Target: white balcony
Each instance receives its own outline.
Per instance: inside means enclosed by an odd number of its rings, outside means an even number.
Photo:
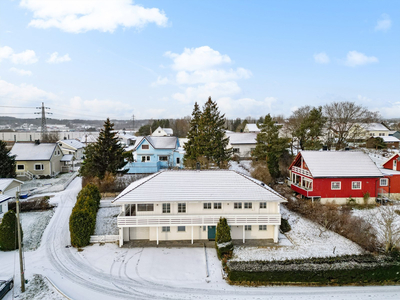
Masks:
[[[312,177],[310,172],[307,170],[294,166],[293,165],[292,170],[293,172],[304,175],[310,177]]]
[[[117,227],[145,227],[168,226],[216,226],[221,216],[226,218],[229,225],[233,226],[234,225],[280,225],[281,221],[281,214],[268,214],[246,215],[190,215],[146,216],[125,216],[121,212],[117,219]]]

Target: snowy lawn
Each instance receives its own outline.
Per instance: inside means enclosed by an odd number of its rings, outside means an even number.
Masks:
[[[251,174],[250,174],[253,169],[251,160],[244,160],[242,161],[237,162],[235,161],[230,161],[229,164],[229,170],[233,170],[246,175],[251,176]]]
[[[292,229],[285,234],[287,238],[292,244],[292,245],[280,236],[278,246],[266,247],[244,247],[246,246],[235,247],[234,252],[233,261],[249,261],[260,260],[267,261],[291,259],[297,259],[313,257],[321,257],[338,256],[350,254],[361,254],[365,251],[359,246],[353,242],[331,231],[321,233],[317,224],[306,219],[295,213],[288,210],[282,204],[281,209],[282,217],[287,219]]]
[[[65,300],[66,298],[55,289],[48,280],[47,280],[41,275],[35,274],[29,281],[26,287],[26,292],[20,295],[18,299],[25,300]]]
[[[24,193],[29,191],[32,193],[36,194],[43,193],[58,192],[63,190],[64,188],[64,184],[75,174],[72,172],[70,173],[66,173],[58,175],[54,178],[46,179],[35,179],[28,181],[24,182],[24,183],[21,187],[21,192]]]
[[[119,233],[117,225],[117,217],[120,211],[120,206],[115,206],[111,204],[111,200],[101,200],[100,207],[97,213],[95,232],[95,235],[118,235]]]
[[[44,211],[40,211],[24,212],[20,214],[23,233],[23,243],[25,251],[31,251],[35,250],[40,246],[41,238],[54,213],[53,209]]]

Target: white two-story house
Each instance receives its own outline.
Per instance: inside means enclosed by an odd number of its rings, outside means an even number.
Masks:
[[[234,171],[226,170],[165,170],[141,179],[132,183],[113,200],[113,204],[121,206],[121,211],[117,218],[120,238],[119,243],[121,247],[125,241],[138,240],[160,241],[183,240],[211,240],[215,239],[216,226],[220,217],[225,217],[231,228],[232,239],[244,240],[249,239],[269,239],[278,242],[278,233],[281,220],[280,203],[286,202],[286,199],[264,184],[250,177]]]

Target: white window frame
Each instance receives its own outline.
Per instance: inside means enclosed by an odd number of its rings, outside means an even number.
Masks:
[[[251,231],[252,229],[252,225],[244,225],[245,227],[245,231]]]
[[[166,155],[161,155],[163,156],[159,156],[159,161],[168,161],[168,156]],[[165,158],[166,159],[161,159],[161,158]]]
[[[360,181],[352,181],[352,190],[361,190],[362,188],[362,182]],[[356,184],[357,186],[359,182],[359,187],[355,187],[354,185]]]
[[[178,207],[177,210],[178,208],[178,213],[185,213],[187,212],[186,207],[186,203],[178,203]]]
[[[381,178],[380,181],[380,186],[388,186],[389,181],[388,178]],[[383,183],[384,182],[386,183]]]
[[[34,164],[34,171],[41,171],[45,170],[44,165],[45,164]],[[41,168],[40,169],[36,169],[36,166],[41,166]]]
[[[207,210],[211,210],[212,208],[212,203],[208,202],[207,203],[203,203],[203,209]]]
[[[259,207],[261,209],[267,209],[267,202],[260,202]]]
[[[17,164],[17,171],[25,170],[25,165],[23,164]],[[23,166],[22,167],[20,170],[19,166]]]
[[[267,225],[259,225],[259,231],[267,231]]]
[[[170,232],[170,226],[162,226],[162,232]]]
[[[243,208],[242,202],[234,202],[234,209],[242,209],[242,206]]]
[[[169,203],[163,203],[162,206],[162,211],[163,215],[165,212],[165,214],[167,213],[171,213],[171,204]]]
[[[216,202],[213,204],[213,208],[216,209],[222,209],[222,203],[220,202]]]
[[[244,202],[244,209],[252,209],[252,202]]]
[[[186,232],[186,226],[177,226],[177,232]],[[182,229],[183,227],[183,230],[178,230],[181,228]]]
[[[341,190],[341,182],[339,181],[332,181],[331,184],[331,190]],[[334,184],[338,184],[338,188],[334,187]]]

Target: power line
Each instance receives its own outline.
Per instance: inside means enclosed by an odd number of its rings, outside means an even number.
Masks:
[[[36,107],[27,107],[13,106],[4,106],[0,105],[0,107],[13,108],[26,108],[33,109]]]

